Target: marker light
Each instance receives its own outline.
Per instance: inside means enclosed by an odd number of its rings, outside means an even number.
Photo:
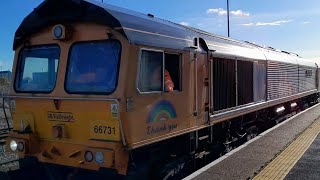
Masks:
[[[52,35],[55,40],[66,40],[68,36],[67,34],[71,35],[70,34],[70,30],[69,32],[65,26],[61,24],[58,24],[56,25],[52,28]]]
[[[284,111],[285,110],[284,106],[282,106],[276,109],[277,114],[278,113],[280,113]]]
[[[17,150],[17,146],[18,146],[16,141],[12,140],[11,140],[10,144],[10,148],[12,151],[16,151]]]
[[[98,164],[102,164],[104,161],[104,156],[102,152],[96,152],[95,155],[95,160]]]
[[[94,157],[92,152],[90,151],[86,151],[85,154],[85,159],[88,163],[89,162],[93,161]]]
[[[18,151],[22,152],[24,149],[24,144],[21,142],[19,142],[17,146]]]
[[[63,34],[63,29],[61,25],[56,25],[58,26],[55,26],[53,31],[54,35],[55,38],[58,39],[62,38]]]

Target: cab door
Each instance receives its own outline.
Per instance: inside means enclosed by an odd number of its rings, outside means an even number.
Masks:
[[[193,56],[193,68],[194,78],[193,76],[194,84],[193,82],[194,88],[194,106],[193,104],[194,111],[194,115],[196,119],[196,124],[197,126],[205,124],[209,123],[208,122],[209,91],[208,82],[209,84],[208,68],[207,53],[198,49],[192,52]]]

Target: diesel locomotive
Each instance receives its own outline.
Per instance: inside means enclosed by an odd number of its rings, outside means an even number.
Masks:
[[[45,0],[25,18],[15,33],[13,48],[15,53],[9,101],[13,122],[13,130],[9,135],[6,146],[8,150],[19,154],[21,166],[28,168],[28,162],[33,161],[44,166],[85,170],[92,173],[102,172],[136,178],[138,177],[163,179],[180,178],[182,173],[202,165],[220,154],[228,151],[238,142],[252,137],[267,127],[274,119],[310,106],[318,102],[319,92],[319,71],[317,62],[306,60],[293,53],[278,50],[209,33],[198,29],[157,18],[151,14],[146,15],[92,0]],[[167,91],[165,73],[168,72],[174,85],[172,91]]]

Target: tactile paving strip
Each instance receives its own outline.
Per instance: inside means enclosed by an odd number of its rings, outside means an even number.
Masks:
[[[320,132],[320,118],[319,118],[308,128],[294,141],[281,153],[272,161],[258,174],[253,178],[254,180],[279,179],[284,179],[289,172],[310,146]]]

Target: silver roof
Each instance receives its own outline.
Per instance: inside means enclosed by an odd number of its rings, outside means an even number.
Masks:
[[[240,57],[249,59],[270,60],[280,61],[290,63],[297,63],[297,56],[271,50],[249,43],[236,40],[210,33],[191,27],[182,25],[158,18],[151,15],[147,15],[126,9],[99,2],[95,0],[46,0],[31,12],[23,21],[15,34],[14,49],[19,45],[23,43],[26,38],[40,29],[50,25],[54,25],[59,23],[64,24],[79,22],[94,22],[114,28],[123,34],[127,38],[130,43],[135,44],[158,47],[186,50],[193,46],[194,38],[200,38],[205,42],[208,49],[215,51],[216,54],[221,55]],[[301,63],[308,64],[312,64],[301,61]]]

